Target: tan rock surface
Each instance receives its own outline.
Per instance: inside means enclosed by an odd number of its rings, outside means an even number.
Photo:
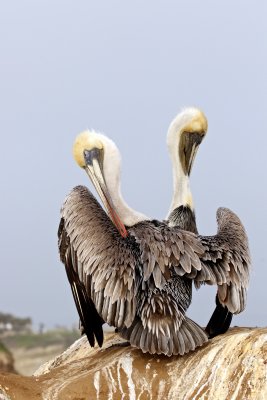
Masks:
[[[227,333],[212,340],[205,346],[194,352],[182,357],[151,356],[129,347],[110,346],[121,341],[116,336],[112,335],[107,338],[103,349],[90,349],[85,338],[80,339],[59,357],[39,368],[34,377],[21,377],[10,374],[0,374],[0,387],[4,388],[10,399],[29,400],[67,400],[114,399],[135,400],[155,399],[186,400],[209,399],[232,400],[267,399],[267,328],[234,328]]]

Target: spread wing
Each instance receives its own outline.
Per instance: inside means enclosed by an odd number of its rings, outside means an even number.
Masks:
[[[239,313],[244,309],[246,301],[246,294],[249,278],[250,258],[247,235],[241,221],[231,210],[224,208],[219,208],[217,212],[218,232],[216,236],[197,236],[191,232],[183,231],[177,227],[172,228],[163,223],[155,225],[152,221],[141,222],[129,230],[135,237],[140,247],[143,266],[144,281],[153,280],[156,287],[162,288],[166,281],[170,279],[171,271],[181,276],[193,279],[197,286],[206,283],[213,285],[218,285],[218,294],[220,302],[228,307],[229,311],[233,313]]]
[[[59,248],[61,261],[65,264],[66,270],[72,289],[76,306],[83,324],[85,319],[89,327],[95,324],[93,306],[102,319],[109,324],[117,327],[130,326],[135,315],[136,305],[136,296],[140,279],[138,272],[138,262],[139,258],[138,247],[132,238],[122,238],[107,215],[93,196],[86,187],[77,186],[68,195],[61,209],[61,220],[59,232]]]
[[[218,208],[217,215],[218,231],[216,235],[212,236],[199,236],[200,243],[205,248],[204,253],[200,255],[201,269],[199,270],[192,266],[186,270],[181,264],[174,269],[179,275],[194,279],[196,287],[203,283],[218,285],[218,296],[221,304],[226,305],[229,311],[233,313],[239,313],[245,308],[251,261],[247,236],[244,228],[239,218],[230,210],[226,208]]]

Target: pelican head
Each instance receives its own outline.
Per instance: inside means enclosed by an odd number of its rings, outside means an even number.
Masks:
[[[184,174],[189,176],[198,147],[202,141],[207,131],[208,125],[205,115],[197,108],[190,107],[183,110],[174,118],[170,125],[167,136],[167,143],[170,155],[173,161],[177,163],[179,162],[182,168]]]
[[[100,155],[103,151],[103,144],[99,138],[97,133],[96,132],[87,130],[80,133],[76,138],[73,147],[73,154],[74,158],[78,165],[82,168],[86,168],[88,164],[88,158],[86,161],[85,153],[91,152],[94,148]],[[90,153],[90,155],[88,154],[87,153],[87,157],[93,154],[94,153]]]
[[[125,226],[131,226],[138,222],[149,219],[148,217],[130,208],[125,202],[122,197],[120,189],[120,167],[121,159],[119,150],[113,141],[106,136],[97,132],[88,130],[79,134],[76,138],[73,147],[73,152],[74,158],[79,166],[85,170],[91,180],[103,203],[111,219],[123,237],[127,237],[127,232]]]
[[[191,108],[186,108],[179,113],[170,124],[167,135],[167,145],[172,163],[173,177],[173,196],[169,212],[167,218],[168,220],[173,210],[181,206],[189,207],[193,212],[194,210],[193,201],[189,183],[189,178],[194,160],[199,146],[203,139],[207,131],[208,124],[205,115],[197,108],[189,107]]]
[[[112,197],[105,181],[104,160],[105,148],[109,139],[96,132],[87,130],[79,134],[76,138],[73,147],[73,156],[78,165],[85,170],[91,180],[105,207],[109,216],[123,237],[127,237],[127,231],[124,225],[116,211],[113,202]],[[114,158],[119,164],[119,152]],[[112,148],[115,146],[115,151],[116,153],[116,148],[115,144]]]

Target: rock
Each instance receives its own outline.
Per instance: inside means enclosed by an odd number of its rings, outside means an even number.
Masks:
[[[213,339],[203,347],[182,357],[151,356],[131,347],[124,347],[118,346],[122,341],[115,335],[109,335],[103,348],[90,349],[85,337],[78,340],[65,352],[51,361],[45,364],[37,370],[34,377],[16,377],[17,390],[13,390],[12,380],[16,376],[10,374],[0,375],[0,383],[9,389],[8,393],[11,398],[38,400],[44,399],[51,400],[116,399],[132,400],[155,399],[186,400],[209,399],[232,400],[267,399],[267,328],[234,328],[227,333]],[[23,392],[18,392],[19,387],[22,391],[23,385],[29,397],[23,396]]]
[[[11,400],[10,398],[5,391],[5,390],[0,388],[0,400]]]

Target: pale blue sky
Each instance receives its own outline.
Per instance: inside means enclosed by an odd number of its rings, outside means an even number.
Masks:
[[[166,148],[166,134],[169,123],[182,107],[193,105],[200,107],[205,113],[209,122],[208,134],[200,148],[192,174],[191,184],[200,234],[213,234],[216,230],[215,213],[218,206],[227,206],[239,215],[247,229],[253,258],[253,268],[247,308],[242,314],[234,319],[233,325],[266,325],[267,281],[266,249],[267,223],[266,157],[267,139],[267,27],[266,23],[267,3],[263,1],[139,1],[132,2],[118,1],[20,1],[2,2],[0,9],[0,126],[2,149],[0,160],[1,182],[1,275],[0,310],[23,316],[31,316],[35,324],[43,322],[48,326],[59,324],[70,325],[78,319],[63,266],[59,261],[57,247],[57,233],[60,206],[69,190],[77,184],[89,185],[88,178],[72,159],[71,148],[76,134],[88,127],[104,132],[116,142],[122,154],[122,189],[125,198],[130,205],[148,215],[161,219],[165,217],[170,204],[172,185],[171,167]],[[189,314],[199,323],[206,324],[214,307],[214,290],[205,287],[195,295]]]

